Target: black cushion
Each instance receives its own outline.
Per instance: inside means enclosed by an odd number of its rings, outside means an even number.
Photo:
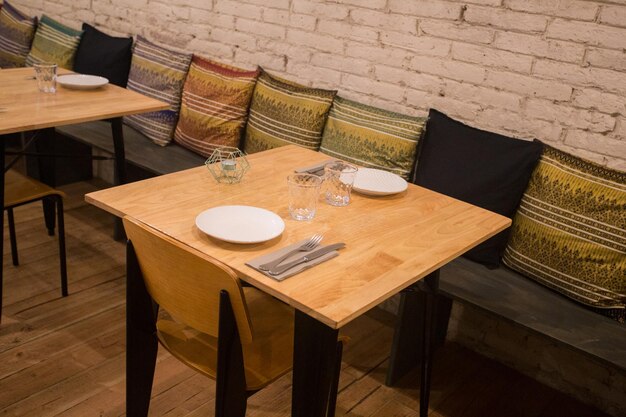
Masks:
[[[126,87],[132,56],[132,45],[133,41],[132,37],[125,38],[121,37],[113,37],[102,32],[87,23],[83,23],[82,28],[84,32],[75,56],[74,71],[83,74],[98,75],[106,78],[112,83],[122,87]]]
[[[541,155],[543,145],[539,140],[531,141],[520,140],[481,130],[465,125],[436,110],[431,108],[418,162],[415,183],[419,185],[508,217],[512,218],[530,179],[531,174]],[[501,256],[505,248],[508,236],[508,228],[464,254],[469,259],[494,267],[499,265]]]

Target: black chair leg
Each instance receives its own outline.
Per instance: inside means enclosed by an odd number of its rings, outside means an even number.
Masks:
[[[12,260],[13,266],[18,266],[19,264],[18,251],[17,247],[15,225],[13,208],[11,207],[7,208],[8,220],[10,241]]]
[[[66,258],[65,231],[64,228],[64,217],[63,198],[59,195],[56,196],[57,209],[57,213],[59,248],[60,269],[61,279],[61,288],[62,296],[64,297],[68,295],[67,271]]]
[[[343,348],[343,343],[340,341],[337,342],[336,360],[334,372],[334,380],[332,385],[328,404],[327,417],[335,417],[337,399],[338,391],[339,380],[341,369],[342,354]]]
[[[127,335],[126,358],[126,416],[131,417],[143,417],[148,416],[150,401],[158,348],[158,342],[156,334],[154,304],[146,289],[132,244],[129,240],[127,246]]]

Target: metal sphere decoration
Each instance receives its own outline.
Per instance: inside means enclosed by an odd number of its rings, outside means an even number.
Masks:
[[[250,166],[243,152],[237,148],[225,146],[222,146],[215,149],[205,162],[205,164],[212,175],[218,182],[231,184],[240,182]]]

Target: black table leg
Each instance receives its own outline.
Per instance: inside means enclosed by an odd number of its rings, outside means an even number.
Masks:
[[[435,313],[437,298],[437,293],[439,285],[439,270],[429,275],[421,282],[420,289],[425,293],[426,297],[424,305],[424,321],[423,325],[421,383],[420,392],[420,417],[426,417],[428,414],[428,408],[432,369],[432,356],[435,321]]]
[[[122,118],[117,118],[111,119],[112,135],[114,147],[114,185],[118,185],[125,184],[127,180],[126,172],[125,155],[124,141],[122,123]],[[116,217],[114,228],[114,240],[121,240],[125,239],[125,235],[121,219]]]
[[[338,331],[323,324],[306,314],[296,310],[295,315],[294,350],[292,417],[326,417],[328,410],[329,398],[331,391],[336,363],[337,351]]]
[[[55,158],[51,156],[40,156],[38,159],[39,180],[44,183],[52,187],[56,187]],[[37,132],[38,137],[35,143],[37,153],[44,155],[48,154],[50,155],[54,154],[55,145],[54,140],[55,132],[54,128],[47,128]],[[45,222],[49,235],[53,237],[56,223],[55,214],[56,207],[54,199],[45,198],[42,202]]]
[[[0,145],[0,161],[2,161],[3,166],[0,172],[0,201],[4,202],[5,182],[5,158],[6,136],[0,136],[0,140],[3,142]],[[3,210],[0,222],[0,253],[3,257],[4,243],[4,210]],[[0,266],[0,323],[2,318],[2,308],[3,286],[3,262]]]

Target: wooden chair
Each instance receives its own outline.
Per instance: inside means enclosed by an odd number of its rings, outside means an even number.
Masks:
[[[11,251],[13,265],[19,265],[19,261],[16,237],[14,215],[13,209],[19,206],[46,199],[52,199],[56,204],[57,218],[58,224],[60,268],[61,280],[61,290],[62,296],[68,296],[64,222],[63,203],[64,193],[54,189],[42,183],[13,170],[10,170],[5,173],[5,185],[4,208],[7,211]]]
[[[292,369],[294,313],[292,308],[255,288],[243,286],[234,271],[225,265],[127,216],[123,221],[128,240],[127,251],[127,359],[126,410],[129,417],[146,416],[148,412],[158,346],[157,340],[175,357],[198,372],[216,380],[215,417],[245,417],[248,397]],[[339,367],[335,367],[333,392],[336,396]],[[158,312],[159,306],[173,318],[162,318],[164,314]]]

